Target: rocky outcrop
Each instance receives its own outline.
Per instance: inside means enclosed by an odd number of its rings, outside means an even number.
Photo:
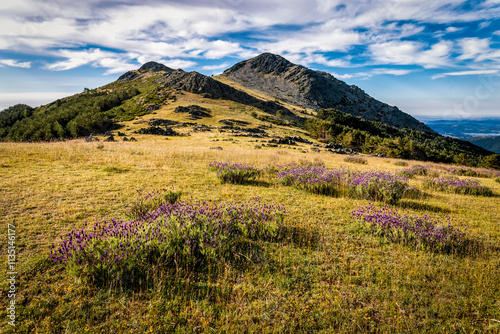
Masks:
[[[171,89],[183,90],[188,92],[202,95],[204,97],[215,99],[222,99],[229,100],[243,104],[256,107],[268,113],[275,114],[279,110],[281,110],[283,115],[286,115],[295,118],[297,117],[286,108],[271,101],[265,101],[254,97],[244,92],[197,72],[185,72],[181,70],[177,70],[165,75],[162,80],[164,86]]]
[[[179,134],[171,128],[167,127],[164,128],[153,126],[145,128],[141,128],[133,133],[142,134],[147,134],[163,136],[178,136]]]
[[[140,72],[148,71],[151,72],[160,72],[162,71],[168,73],[169,73],[175,70],[168,67],[163,64],[151,61],[142,65],[138,70]]]
[[[210,113],[212,112],[208,109],[197,105],[191,105],[187,106],[181,106],[177,107],[174,111],[176,113],[185,113],[189,114],[190,118],[193,119],[200,119],[206,117],[211,117]]]
[[[173,72],[174,70],[162,64],[155,62],[147,62],[141,66],[138,70],[129,71],[124,74],[118,78],[117,82],[124,82],[142,78],[146,77],[150,73],[162,72],[169,73]]]
[[[369,120],[383,122],[401,128],[407,128],[430,132],[435,132],[411,116],[403,112],[396,107],[388,105],[373,98],[354,85],[350,86],[327,73],[312,70],[300,65],[295,65],[279,55],[265,53],[253,58],[239,63],[225,71],[222,75],[243,86],[251,89],[264,92],[286,102],[303,107],[316,109],[323,108],[333,108]]]

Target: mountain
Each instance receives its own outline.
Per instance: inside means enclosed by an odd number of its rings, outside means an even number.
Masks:
[[[428,132],[434,131],[411,116],[401,111],[396,107],[390,106],[371,97],[361,89],[353,85],[349,86],[344,82],[325,72],[315,71],[300,65],[293,64],[281,56],[269,53],[264,53],[256,57],[240,62],[223,72],[221,76],[229,79],[247,88],[267,93],[279,100],[305,108],[333,108],[369,120],[381,122],[401,128],[408,128]]]
[[[70,96],[36,108],[19,104],[0,113],[0,141],[45,141],[84,137],[91,141],[98,135],[133,136],[141,140],[150,136],[189,136],[196,132],[196,138],[241,137],[257,138],[270,147],[304,145],[315,151],[322,146],[326,150],[333,148],[342,152],[353,151],[390,157],[478,165],[493,153],[468,142],[442,136],[400,110],[372,98],[355,86],[350,86],[326,73],[314,71],[291,63],[282,57],[267,53],[235,65],[216,78],[197,73],[174,69],[155,62],[148,62],[136,70],[125,73],[115,81],[101,87]]]
[[[254,106],[269,113],[274,114],[279,110],[290,117],[297,118],[290,110],[271,101],[264,101],[207,76],[194,71],[190,72],[186,72],[180,69],[173,70],[163,65],[152,62],[144,64],[139,70],[134,71],[130,71],[119,77],[118,82],[125,82],[144,78],[150,76],[152,72],[161,72],[162,76],[157,82],[162,88],[181,90],[196,94],[200,94],[204,97],[215,99],[222,99],[237,102],[242,104]]]

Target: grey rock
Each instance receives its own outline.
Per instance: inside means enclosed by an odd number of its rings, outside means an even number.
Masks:
[[[178,136],[179,134],[172,129],[167,127],[163,128],[155,126],[154,126],[149,127],[140,129],[134,133],[143,134],[147,134],[165,136]]]
[[[190,105],[188,106],[181,106],[177,107],[174,111],[176,113],[187,113],[189,114],[191,119],[200,119],[204,117],[211,117],[210,113],[212,112],[208,109],[197,105]]]

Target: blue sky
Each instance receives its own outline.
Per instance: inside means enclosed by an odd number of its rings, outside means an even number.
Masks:
[[[64,0],[18,0],[0,3],[0,110],[16,103],[25,103],[35,106],[82,91],[84,87],[94,88],[113,81],[121,74],[151,60],[188,71],[196,71],[209,75],[218,73],[237,62],[265,52],[277,53],[295,63],[330,73],[340,79],[358,86],[375,98],[393,105],[422,120],[433,118],[463,118],[500,117],[500,0],[455,1],[441,0],[366,0],[362,1],[332,0],[298,1],[256,0],[185,0],[181,1],[137,0],[106,1],[90,0],[83,2]]]

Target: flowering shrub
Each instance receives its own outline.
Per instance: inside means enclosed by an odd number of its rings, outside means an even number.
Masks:
[[[361,164],[367,164],[367,160],[363,158],[359,157],[349,156],[344,159],[345,162]]]
[[[439,191],[455,193],[462,194],[482,196],[492,196],[493,194],[492,190],[484,186],[482,186],[478,180],[470,179],[460,179],[457,177],[443,177],[441,178],[428,178],[424,180],[423,185],[424,189],[429,189]]]
[[[395,209],[390,209],[386,207],[381,209],[377,209],[372,205],[361,208],[352,212],[352,215],[359,220],[368,223],[371,231],[375,235],[389,239],[392,242],[402,243],[414,246],[418,248],[439,252],[460,252],[464,251],[468,241],[466,233],[459,229],[449,224],[445,224],[426,215],[422,216],[415,215],[411,216],[405,213],[402,213]]]
[[[397,173],[400,176],[408,178],[412,178],[417,175],[427,175],[429,174],[429,170],[425,166],[417,165],[412,166],[412,167],[405,169],[402,170]]]
[[[179,200],[181,196],[181,191],[174,191],[172,187],[172,189],[155,190],[145,195],[140,191],[138,191],[138,197],[136,202],[132,204],[129,210],[129,215],[133,218],[137,218],[141,217],[147,213],[163,205],[169,204],[173,204]]]
[[[452,168],[447,169],[450,173],[456,175],[460,176],[479,177],[489,177],[489,175],[488,174],[477,171],[471,168],[456,167],[452,167]]]
[[[281,183],[288,186],[293,186],[299,189],[302,189],[315,194],[328,195],[332,196],[338,194],[338,189],[341,184],[345,172],[341,170],[329,170],[323,167],[307,166],[302,167],[294,165],[287,165],[279,167],[282,169],[276,174]]]
[[[240,264],[250,261],[258,262],[262,260],[261,241],[277,241],[286,237],[286,229],[283,224],[285,208],[276,204],[265,204],[256,199],[248,203],[178,202],[171,204],[165,204],[141,217],[127,222],[113,220],[109,222],[95,223],[90,231],[83,229],[71,232],[63,236],[58,244],[52,244],[50,256],[53,262],[66,264],[96,284],[126,288],[154,283],[155,279],[171,271],[203,272],[208,271],[214,272],[228,264]]]
[[[312,193],[326,195],[337,195],[347,188],[349,195],[354,197],[391,203],[395,203],[403,197],[408,187],[408,180],[393,174],[378,171],[360,172],[350,171],[343,169],[330,170],[322,167],[302,167],[295,165],[280,166],[277,176],[281,183],[288,186],[292,186]]]
[[[365,199],[386,202],[392,204],[398,202],[404,195],[409,186],[408,183],[408,179],[389,173],[378,171],[369,171],[367,172],[356,172],[350,173],[347,180],[349,188],[349,192],[352,196]]]
[[[246,164],[232,163],[228,162],[226,163],[217,162],[213,162],[208,165],[214,170],[217,171],[217,176],[221,181],[223,183],[243,184],[258,177],[261,173],[261,171],[251,165]]]

